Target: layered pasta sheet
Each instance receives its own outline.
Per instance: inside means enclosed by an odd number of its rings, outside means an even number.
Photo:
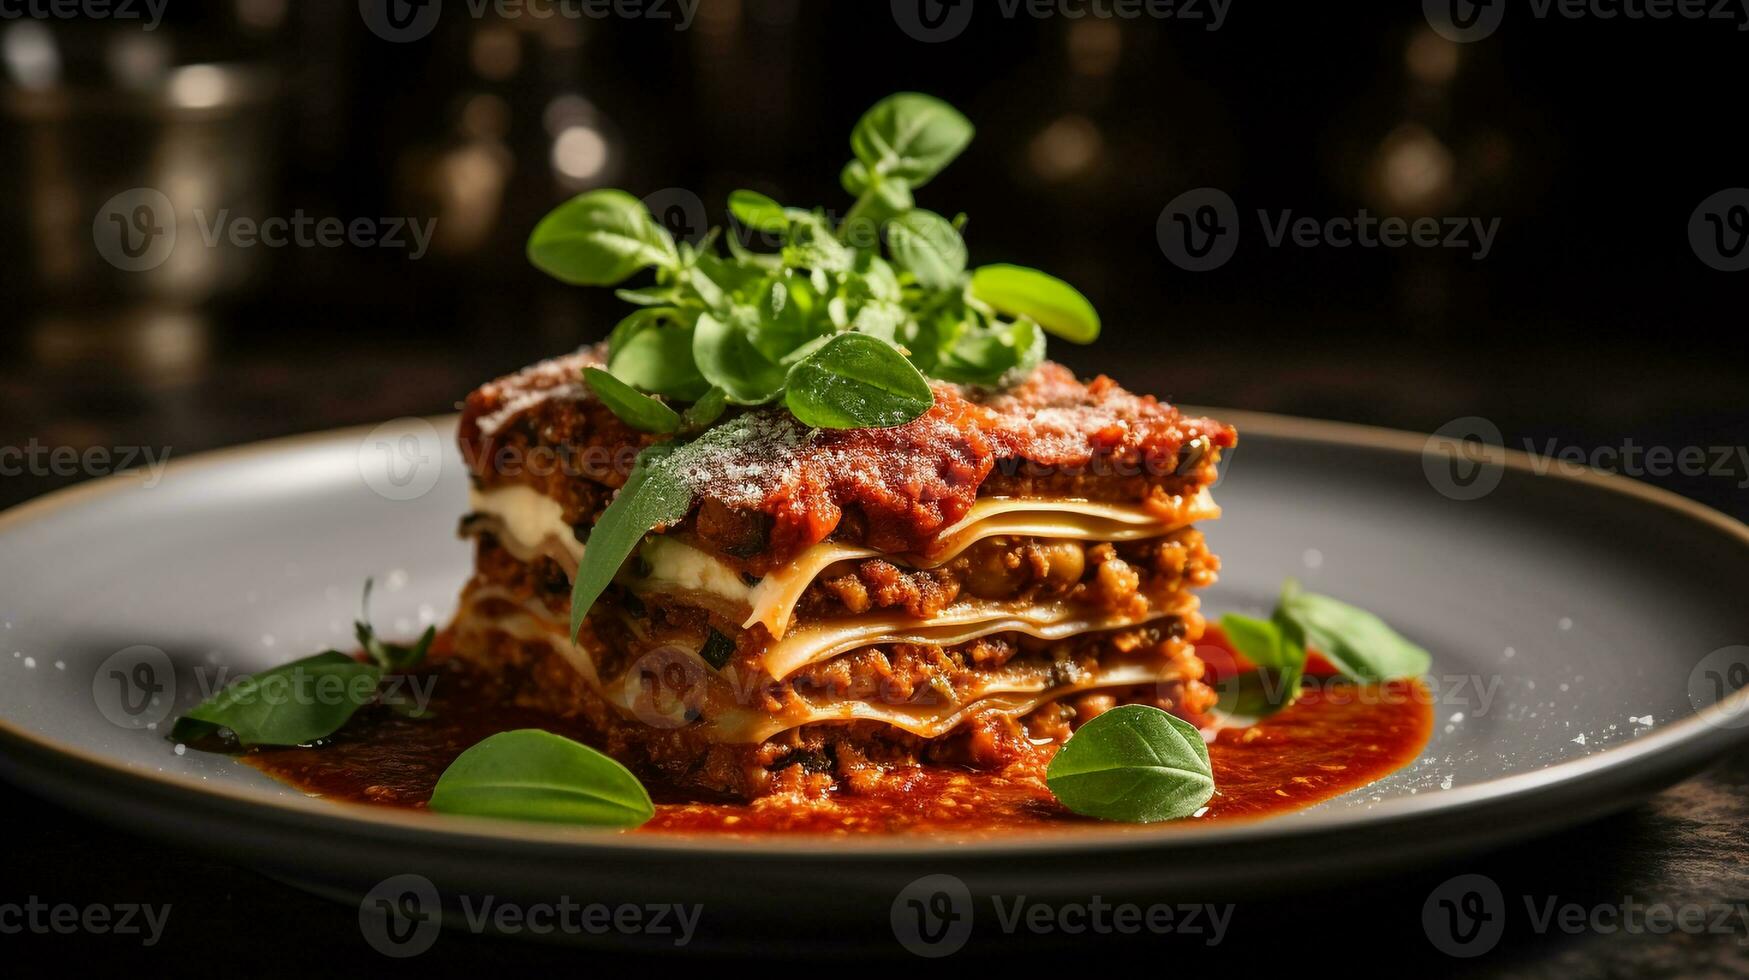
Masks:
[[[698,722],[717,741],[758,742],[791,728],[823,722],[874,721],[929,739],[945,735],[975,713],[1018,717],[1071,693],[1184,680],[1195,663],[1153,652],[1102,650],[1091,667],[1074,662],[1065,643],[1122,635],[1130,646],[1142,626],[1182,640],[1198,624],[1197,602],[1182,580],[1141,589],[1141,574],[1130,568],[1138,586],[1118,603],[1087,601],[1080,581],[1048,598],[1033,593],[987,599],[964,590],[922,619],[901,606],[832,615],[797,615],[803,596],[862,562],[879,561],[903,573],[931,572],[950,582],[969,573],[954,563],[979,546],[1007,561],[1041,546],[1054,549],[1090,549],[1194,535],[1191,525],[1220,514],[1205,488],[1161,506],[1120,505],[1061,499],[981,499],[930,553],[886,554],[861,546],[824,541],[758,579],[676,536],[650,535],[595,615],[616,621],[614,630],[592,629],[570,639],[562,609],[482,580],[469,589],[461,620],[464,630],[497,629],[553,647],[608,701],[636,717],[652,659],[690,660],[689,670],[721,680],[700,685],[722,688]],[[563,521],[557,504],[525,486],[474,491],[469,531],[488,536],[520,562],[547,561],[572,575],[586,547]],[[904,692],[817,689],[791,683],[804,670],[817,675],[853,674],[859,665],[837,664],[870,649],[927,647],[950,659],[974,642],[994,635],[1016,650],[998,664],[954,672],[952,681]],[[711,625],[686,638],[640,636],[639,622],[652,608],[692,607]],[[727,637],[738,652],[753,651],[731,663],[710,663],[708,630]],[[623,636],[633,649],[608,649]]]

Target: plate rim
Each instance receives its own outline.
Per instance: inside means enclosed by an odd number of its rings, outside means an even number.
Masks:
[[[196,806],[215,797],[233,807],[262,808],[280,818],[382,832],[435,845],[520,846],[573,852],[579,848],[630,858],[707,853],[720,856],[822,858],[1002,857],[1047,842],[1057,854],[1086,851],[1192,849],[1385,828],[1421,820],[1453,818],[1479,808],[1524,800],[1617,771],[1630,776],[1636,766],[1669,754],[1669,769],[1682,759],[1695,766],[1749,740],[1749,727],[1729,727],[1749,712],[1749,687],[1632,741],[1577,759],[1460,788],[1385,800],[1365,810],[1281,814],[1161,828],[1106,824],[977,835],[902,833],[848,837],[796,834],[633,834],[622,831],[427,813],[313,797],[279,796],[180,774],[144,770],[31,731],[0,715],[0,753],[70,760],[125,782],[138,781]],[[1623,495],[1708,526],[1749,548],[1749,525],[1697,501],[1628,477],[1588,467],[1536,468],[1528,452],[1484,444],[1486,459],[1538,479],[1564,481]],[[1297,442],[1329,443],[1397,454],[1424,455],[1434,436],[1384,427],[1251,411],[1178,406],[1187,413],[1205,413],[1264,436]],[[389,424],[422,424],[453,432],[459,415],[451,413],[296,434],[200,452],[169,463],[161,479],[294,450],[360,438]],[[138,486],[134,475],[121,472],[56,490],[0,511],[0,534],[51,514]],[[53,782],[53,777],[33,777],[32,788]]]

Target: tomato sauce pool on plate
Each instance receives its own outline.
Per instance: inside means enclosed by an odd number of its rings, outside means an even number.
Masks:
[[[1294,704],[1249,727],[1221,729],[1209,745],[1217,792],[1197,820],[1248,818],[1299,809],[1370,784],[1415,760],[1431,735],[1432,705],[1426,686],[1417,680],[1364,685],[1336,681],[1314,658],[1304,693]],[[638,833],[986,833],[1093,824],[1058,805],[1043,783],[1044,757],[997,771],[904,766],[858,787],[817,801],[770,797],[752,802],[684,798],[652,784],[657,813]],[[587,733],[574,721],[511,706],[493,678],[451,658],[427,670],[433,696],[429,718],[408,718],[379,705],[363,708],[343,730],[318,746],[253,750],[242,757],[250,765],[311,795],[342,801],[423,809],[440,775],[462,751],[497,732],[538,727],[587,742]],[[1199,648],[1215,677],[1231,677],[1237,660],[1215,629]]]

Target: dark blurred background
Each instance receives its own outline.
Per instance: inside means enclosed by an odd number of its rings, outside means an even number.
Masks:
[[[479,381],[604,336],[621,311],[609,293],[560,287],[527,265],[521,245],[540,215],[570,194],[598,185],[624,186],[678,224],[719,223],[726,193],[745,185],[800,205],[847,206],[836,180],[856,117],[878,98],[902,88],[932,92],[960,106],[981,129],[968,154],[918,195],[924,207],[968,214],[972,260],[1032,263],[1076,282],[1104,313],[1107,335],[1090,348],[1053,343],[1053,357],[1181,401],[1431,430],[1462,416],[1489,418],[1513,447],[1738,447],[1749,444],[1745,306],[1749,263],[1749,169],[1742,103],[1747,34],[1733,21],[1535,17],[1515,3],[1489,37],[1461,44],[1433,29],[1421,3],[1347,5],[1246,2],[1193,4],[1172,19],[1035,16],[997,0],[966,8],[872,0],[645,0],[642,16],[535,16],[552,5],[264,0],[118,0],[50,9],[46,0],[0,1],[0,450],[144,446],[176,455],[288,433],[446,411]],[[169,897],[212,916],[213,935],[238,938],[271,921],[281,965],[359,955],[350,913],[199,855],[139,845],[6,788],[0,798],[33,836],[5,860],[19,894]],[[1601,895],[1740,897],[1749,764],[1742,757],[1630,814],[1492,858],[1489,873]],[[1433,955],[1412,924],[1420,901],[1451,869],[1432,869],[1396,884],[1281,904],[1232,956],[1279,967],[1281,935],[1304,935],[1307,905],[1345,909],[1382,924],[1372,964]],[[1515,937],[1519,975],[1741,971],[1742,948],[1594,937],[1538,942]],[[1499,224],[1491,248],[1270,246],[1255,215],[1433,217]],[[1242,231],[1232,261],[1200,273],[1174,265],[1156,232],[1168,203],[1197,188],[1219,188],[1235,202]],[[221,214],[226,228],[271,218],[363,222],[350,243],[273,246],[207,239]],[[1743,462],[1733,472],[1636,474],[1749,518]],[[1,505],[98,473],[45,465],[0,475]],[[452,945],[451,968],[491,969],[526,947]],[[411,218],[432,232],[423,245],[403,226]]]
[[[924,207],[969,213],[973,261],[1017,260],[1062,274],[1090,294],[1106,319],[1106,337],[1089,349],[1053,344],[1054,357],[1184,402],[1279,411],[1428,430],[1461,415],[1493,419],[1510,443],[1739,445],[1746,413],[1743,313],[1749,275],[1710,268],[1688,235],[1699,204],[1748,180],[1741,109],[1744,36],[1733,22],[1572,19],[1515,12],[1486,40],[1459,44],[1434,31],[1421,6],[1230,5],[1193,4],[1171,19],[1046,16],[985,0],[965,20],[927,0],[945,29],[883,1],[665,0],[578,16],[538,16],[550,3],[374,4],[337,0],[154,0],[115,4],[109,17],[27,16],[30,0],[11,1],[0,27],[5,136],[0,141],[0,299],[7,309],[0,383],[0,445],[148,445],[186,452],[289,432],[446,410],[479,380],[603,336],[620,312],[610,294],[560,287],[526,264],[521,243],[547,208],[588,186],[622,185],[684,223],[720,222],[726,192],[747,185],[794,203],[847,206],[836,179],[854,120],[874,100],[899,88],[929,91],[960,105],[981,129],[969,153],[919,195]],[[1369,214],[1499,221],[1492,248],[1269,246],[1257,210],[1323,219]],[[1219,187],[1236,202],[1242,230],[1235,258],[1215,271],[1187,272],[1169,261],[1155,234],[1162,209],[1183,191]],[[356,220],[401,244],[209,244],[216,217]],[[177,217],[174,249],[132,272],[111,261],[121,230],[147,245],[137,188],[157,190]],[[1737,512],[1738,481],[1672,475],[1664,483]],[[5,483],[9,502],[61,481]],[[427,246],[399,223],[435,221]]]

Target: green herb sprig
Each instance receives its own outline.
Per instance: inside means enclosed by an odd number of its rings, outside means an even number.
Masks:
[[[1124,705],[1105,711],[1083,724],[1055,755],[1046,771],[1047,786],[1061,803],[1075,813],[1115,821],[1147,823],[1189,817],[1210,800],[1215,790],[1211,759],[1199,729],[1157,708],[1143,705]]]
[[[524,729],[495,734],[464,751],[441,775],[428,804],[433,812],[595,826],[635,827],[651,819],[655,809],[646,788],[624,766],[599,751],[569,739],[538,729]]]
[[[1375,614],[1330,597],[1304,591],[1296,580],[1287,579],[1271,617],[1266,620],[1234,614],[1223,615],[1219,625],[1233,647],[1270,677],[1266,690],[1248,675],[1235,679],[1243,703],[1236,713],[1257,718],[1289,706],[1300,695],[1309,646],[1317,648],[1345,679],[1357,682],[1378,682],[1419,677],[1432,666],[1429,652],[1404,638]]]
[[[355,621],[355,635],[361,647],[379,669],[385,672],[410,670],[423,663],[436,636],[437,629],[435,625],[429,626],[414,644],[409,646],[390,643],[382,640],[377,636],[371,621],[369,606],[374,580],[368,578],[364,586],[361,604],[361,618]]]
[[[781,405],[806,426],[836,429],[901,426],[928,411],[935,400],[928,379],[993,386],[1028,375],[1044,358],[1047,332],[1079,344],[1093,342],[1101,329],[1098,314],[1081,292],[1044,272],[1007,264],[969,268],[964,215],[953,219],[916,207],[914,195],[966,149],[975,128],[958,110],[927,94],[901,93],[880,101],[860,119],[850,137],[853,159],[841,173],[841,185],[855,200],[836,223],[824,210],[789,207],[751,189],[731,192],[727,207],[741,231],[712,229],[698,245],[675,241],[637,198],[621,190],[591,190],[563,204],[536,225],[527,252],[534,265],[569,284],[623,287],[635,275],[648,272],[654,281],[616,294],[638,308],[612,329],[606,367],[585,369],[586,382],[602,402],[631,428],[682,442],[712,434],[730,406]],[[692,494],[661,442],[641,453],[624,487],[596,523],[573,584],[572,633],[646,533],[685,517]],[[741,239],[741,232],[771,248],[756,251]]]
[[[829,429],[901,425],[928,410],[933,399],[925,377],[990,386],[1028,372],[1044,357],[1046,331],[1079,344],[1096,339],[1101,321],[1087,299],[1063,281],[1032,269],[1006,264],[969,269],[963,216],[953,220],[916,207],[913,195],[962,153],[974,135],[973,125],[951,106],[930,96],[903,92],[880,101],[857,122],[850,141],[854,157],[840,180],[855,201],[836,224],[824,210],[789,207],[753,190],[737,190],[728,197],[729,210],[742,230],[776,247],[755,252],[732,230],[713,229],[698,246],[674,240],[637,198],[621,190],[592,190],[563,204],[539,223],[527,244],[532,263],[560,280],[576,285],[619,286],[646,270],[655,281],[617,294],[639,308],[613,328],[606,371],[592,372],[589,383],[615,413],[639,431],[671,435],[681,430],[679,414],[667,402],[692,402],[715,390],[731,405],[782,404],[806,424]]]
[[[202,742],[226,731],[242,747],[304,745],[333,735],[361,708],[379,700],[406,717],[428,717],[423,707],[409,701],[397,690],[380,690],[384,673],[412,670],[424,661],[437,633],[431,626],[410,646],[381,641],[370,622],[369,605],[373,582],[367,579],[361,602],[361,618],[355,622],[355,635],[370,660],[363,663],[339,651],[329,650],[244,677],[203,701],[175,722],[169,738],[184,744]]]

